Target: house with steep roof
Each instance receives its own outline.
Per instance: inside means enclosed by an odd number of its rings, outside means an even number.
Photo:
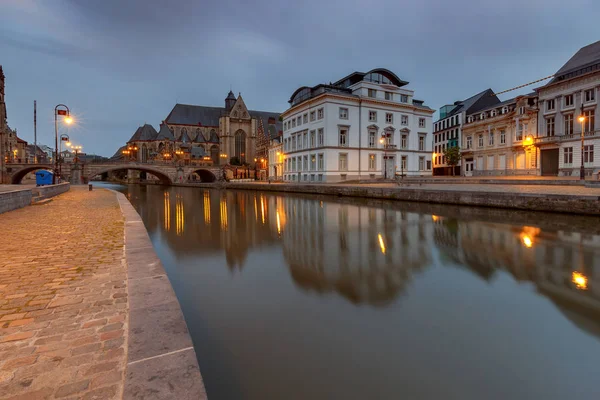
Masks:
[[[466,115],[473,113],[483,108],[501,102],[491,89],[487,89],[461,101],[456,101],[452,104],[443,106],[439,110],[438,120],[434,122],[433,133],[433,175],[457,175],[461,175],[461,171],[462,163],[454,167],[454,174],[452,172],[452,167],[448,166],[443,151],[450,147],[459,146],[462,140],[462,127],[466,120]],[[472,172],[473,163],[473,159],[467,158],[465,168],[467,173]]]
[[[555,73],[553,79],[545,85],[536,89],[539,99],[539,114],[535,144],[540,152],[540,174],[548,176],[577,176],[581,178],[585,176],[596,175],[600,172],[600,154],[598,150],[600,143],[600,125],[597,121],[599,88],[600,88],[600,40],[581,48]],[[582,116],[583,122],[579,122]]]

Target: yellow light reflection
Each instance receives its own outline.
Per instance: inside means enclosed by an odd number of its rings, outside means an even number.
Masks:
[[[432,215],[432,218],[433,222],[438,222],[436,221],[440,220],[440,217],[436,215]]]
[[[210,195],[208,191],[204,191],[204,219],[206,225],[210,224]]]
[[[530,248],[533,246],[533,242],[531,238],[528,235],[524,234],[522,236],[522,241],[524,245],[528,248]]]
[[[256,196],[255,194],[254,199],[254,209],[255,213],[256,221],[258,221],[258,212]]]
[[[265,221],[265,208],[264,199],[262,195],[261,194],[260,200],[261,208],[261,212],[262,222],[264,225]]]
[[[530,248],[532,248],[534,244],[534,238],[540,234],[541,230],[538,228],[534,227],[524,226],[522,231],[519,236],[521,241],[525,247]]]
[[[221,198],[220,203],[220,209],[221,225],[221,229],[226,232],[228,224],[227,215],[227,204],[225,198]]]
[[[385,254],[386,250],[386,249],[383,238],[381,234],[378,234],[378,238],[380,247],[382,253]]]
[[[573,272],[572,273],[572,281],[576,286],[578,289],[583,290],[587,290],[588,278],[582,273],[575,271]]]
[[[281,235],[281,227],[280,214],[278,209],[276,212],[276,217],[277,229],[278,235]]]
[[[184,210],[182,198],[179,194],[176,197],[176,232],[177,236],[181,236],[183,234],[184,230],[184,218],[185,218],[184,214]]]
[[[164,227],[166,231],[170,231],[170,196],[168,192],[164,192]]]

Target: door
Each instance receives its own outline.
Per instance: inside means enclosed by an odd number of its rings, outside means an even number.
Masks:
[[[465,162],[465,176],[472,176],[473,174],[473,170],[474,164],[473,159],[466,159]]]
[[[384,156],[384,178],[387,179],[394,179],[395,177],[395,160],[394,156]]]
[[[523,170],[525,169],[526,161],[525,153],[517,153],[516,158],[516,169],[519,170]]]
[[[544,176],[558,176],[559,166],[559,149],[549,149],[547,150],[541,150],[541,174]]]

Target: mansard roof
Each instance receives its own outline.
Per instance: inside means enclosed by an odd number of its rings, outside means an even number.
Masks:
[[[576,52],[554,75],[554,78],[547,84],[551,84],[558,81],[567,79],[586,73],[600,70],[600,41],[596,42],[583,47]]]

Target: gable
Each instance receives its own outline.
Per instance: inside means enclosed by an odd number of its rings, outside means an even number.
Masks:
[[[243,100],[241,95],[239,95],[237,100],[234,105],[230,111],[230,117],[234,118],[245,119],[250,119],[251,117],[249,112]]]

